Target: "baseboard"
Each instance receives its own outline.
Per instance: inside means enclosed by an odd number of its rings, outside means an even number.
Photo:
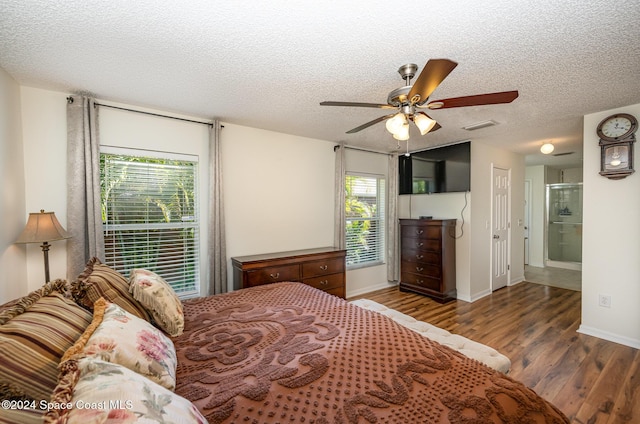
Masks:
[[[631,347],[636,349],[640,349],[640,340],[630,338],[616,334],[583,325],[581,325],[577,331],[579,333],[595,337],[616,343]]]
[[[520,283],[525,281],[525,280],[524,276],[519,276],[511,280],[511,282],[507,285],[512,286],[513,286]]]
[[[358,296],[375,291],[392,287],[397,287],[398,283],[379,283],[379,284],[368,286],[364,288],[357,290],[351,291],[347,291],[346,296],[348,298]]]

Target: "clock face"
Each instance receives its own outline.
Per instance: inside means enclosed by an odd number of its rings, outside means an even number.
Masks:
[[[628,114],[617,114],[606,119],[598,126],[598,132],[601,137],[612,141],[621,138],[625,138],[635,132],[637,128],[637,122],[634,117]]]
[[[602,131],[604,135],[614,138],[623,135],[628,132],[631,128],[632,124],[629,118],[617,116],[605,122],[602,127]]]

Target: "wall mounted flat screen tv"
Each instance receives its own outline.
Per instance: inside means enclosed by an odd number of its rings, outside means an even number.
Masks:
[[[422,194],[470,191],[470,163],[471,159],[470,142],[461,143],[415,152],[408,156],[403,155],[399,156],[399,194]]]

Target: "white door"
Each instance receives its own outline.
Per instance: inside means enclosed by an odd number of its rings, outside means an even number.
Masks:
[[[524,221],[524,264],[527,265],[529,264],[529,231],[530,225],[531,203],[531,189],[530,191],[531,184],[531,180],[525,180],[525,194],[524,192],[525,198]]]
[[[509,276],[509,188],[510,184],[509,170],[494,167],[492,174],[493,179],[492,206],[492,290],[494,291],[507,285]]]

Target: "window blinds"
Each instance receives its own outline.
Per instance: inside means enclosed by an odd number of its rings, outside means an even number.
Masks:
[[[180,296],[199,293],[199,222],[197,198],[198,161],[163,159],[102,153],[101,158],[101,181],[102,215],[104,227],[106,263],[127,277],[133,268],[141,268],[153,271],[166,280]]]
[[[385,191],[383,178],[375,176],[346,175],[346,197],[345,201],[346,215],[346,233],[347,265],[353,267],[376,264],[384,262],[384,236],[385,232],[384,217],[384,195]]]

